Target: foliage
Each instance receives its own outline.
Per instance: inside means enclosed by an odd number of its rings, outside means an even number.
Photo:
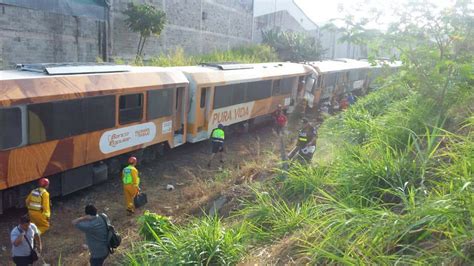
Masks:
[[[192,219],[186,226],[174,226],[170,231],[155,232],[156,237],[154,241],[139,245],[128,256],[128,264],[133,265],[233,265],[238,261],[244,250],[242,243],[246,227],[242,226],[235,229],[229,228],[225,228],[219,218],[215,216],[206,216],[201,219]]]
[[[303,33],[277,30],[270,30],[262,33],[263,40],[262,42],[273,47],[278,54],[281,60],[297,62],[320,60],[323,53],[323,50],[319,40],[316,39]]]
[[[145,240],[150,241],[155,240],[164,234],[164,232],[172,230],[173,226],[174,226],[168,217],[161,216],[155,213],[152,213],[147,210],[143,215],[139,217],[138,222],[140,225],[140,229],[139,233]]]
[[[432,11],[426,1],[406,7],[399,24],[378,37],[398,47],[405,64],[397,75],[387,78],[383,88],[362,99],[342,113],[327,120],[319,130],[318,149],[315,157],[319,160],[321,151],[332,153],[308,167],[296,166],[285,173],[289,178],[253,186],[253,197],[242,200],[241,209],[225,221],[233,225],[226,228],[217,217],[205,217],[201,220],[192,220],[188,225],[163,234],[152,246],[141,246],[141,251],[132,256],[137,265],[144,262],[140,256],[148,257],[147,264],[188,264],[236,264],[245,251],[252,252],[257,245],[292,244],[292,254],[270,254],[310,264],[384,265],[401,264],[419,264],[473,265],[474,261],[474,185],[474,94],[472,88],[474,82],[472,54],[465,50],[472,44],[471,27],[467,1],[458,1],[453,8],[438,13]]]
[[[179,47],[169,53],[154,57],[151,58],[149,65],[166,67],[175,66],[183,66],[196,65],[205,62],[229,62],[250,63],[273,62],[278,61],[277,55],[275,53],[272,48],[266,45],[250,45],[239,47],[224,51],[218,51],[208,54],[193,56],[186,56],[183,49]]]
[[[136,4],[132,2],[128,4],[128,8],[123,12],[127,17],[125,21],[127,24],[128,28],[132,31],[140,34],[136,57],[141,58],[143,53],[143,49],[146,41],[151,35],[159,36],[164,27],[166,20],[166,15],[164,11],[156,9],[153,5],[147,4]]]

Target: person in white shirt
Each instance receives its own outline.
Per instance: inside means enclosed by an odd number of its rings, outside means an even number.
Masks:
[[[35,224],[31,223],[31,221],[28,215],[20,217],[20,224],[14,228],[11,232],[10,237],[12,245],[12,255],[15,265],[20,266],[24,266],[32,264],[34,262],[31,255],[34,248],[37,253],[41,253],[42,249],[42,245],[41,240],[38,229]]]

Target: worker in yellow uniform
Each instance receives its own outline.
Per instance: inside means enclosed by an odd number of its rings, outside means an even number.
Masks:
[[[128,211],[129,215],[133,214],[135,211],[134,200],[135,196],[139,193],[139,186],[140,180],[138,172],[136,168],[137,161],[136,157],[130,157],[128,161],[129,165],[122,170],[122,180],[124,188],[125,199],[127,211]]]
[[[47,178],[40,178],[39,181],[39,187],[31,191],[26,200],[26,204],[31,222],[35,224],[38,228],[39,234],[43,234],[49,229],[50,225],[49,221],[51,212],[50,211],[50,196],[47,190],[50,182]]]

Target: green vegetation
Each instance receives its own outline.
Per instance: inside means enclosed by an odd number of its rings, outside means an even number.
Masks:
[[[132,2],[128,4],[128,8],[123,12],[127,17],[125,20],[129,29],[132,31],[140,34],[136,57],[137,60],[142,57],[143,51],[146,41],[150,36],[154,35],[158,37],[163,29],[166,22],[166,15],[164,11],[158,10],[155,6],[148,4],[136,4]]]
[[[177,66],[189,66],[207,62],[226,62],[249,63],[274,62],[278,61],[278,57],[271,47],[264,45],[249,45],[224,51],[218,51],[208,54],[193,56],[187,56],[182,48],[177,48],[169,53],[153,57],[147,63],[137,62],[138,65],[148,65],[168,67]]]
[[[320,60],[322,55],[324,52],[319,41],[313,37],[303,33],[286,31],[274,30],[270,30],[262,33],[263,43],[269,45],[275,49],[281,60],[286,61],[299,62]]]
[[[242,255],[245,247],[241,244],[245,231],[243,226],[237,229],[226,228],[218,217],[211,217],[207,216],[200,219],[192,219],[187,226],[176,226],[172,225],[168,228],[159,228],[160,234],[155,234],[155,240],[134,248],[135,249],[128,256],[128,265],[228,265],[237,263]]]
[[[474,95],[473,91],[474,77],[473,53],[463,48],[473,44],[474,38],[468,25],[474,20],[463,16],[468,2],[459,1],[453,9],[432,16],[432,20],[440,25],[440,30],[420,30],[420,26],[406,16],[404,22],[408,24],[395,40],[393,30],[380,37],[397,42],[405,64],[398,74],[387,78],[384,87],[360,100],[348,110],[325,121],[320,130],[317,152],[312,166],[295,165],[284,176],[288,177],[254,184],[250,196],[243,199],[240,210],[224,218],[212,217],[194,218],[188,223],[158,229],[153,239],[137,246],[128,256],[128,263],[133,265],[234,264],[242,260],[267,262],[268,256],[280,263],[310,264],[379,265],[406,264],[429,265],[433,264],[470,265],[474,264]],[[271,252],[264,258],[258,256],[263,249]],[[407,8],[409,15],[416,15],[414,10]],[[429,36],[421,38],[420,31]]]

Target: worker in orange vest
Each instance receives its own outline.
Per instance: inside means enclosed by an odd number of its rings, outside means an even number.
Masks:
[[[50,196],[47,190],[50,182],[47,178],[40,178],[38,184],[39,182],[39,187],[32,190],[25,200],[31,222],[35,224],[38,228],[39,234],[44,234],[48,229],[49,231],[50,224],[49,222],[51,213],[50,208]]]
[[[129,216],[135,212],[134,200],[135,196],[139,193],[139,186],[140,180],[137,168],[136,170],[137,158],[135,157],[130,157],[128,161],[129,165],[122,170],[122,180],[123,184],[126,206]]]

